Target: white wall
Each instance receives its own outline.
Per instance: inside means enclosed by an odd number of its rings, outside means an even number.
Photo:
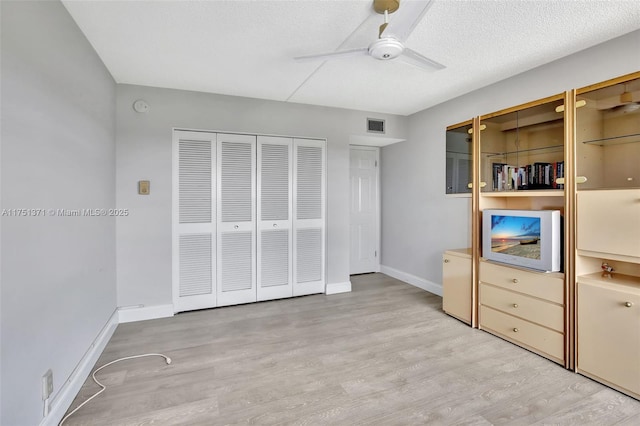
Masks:
[[[405,139],[407,118],[398,116],[210,94],[119,84],[117,92],[117,207],[131,209],[131,216],[117,219],[118,306],[142,305],[146,307],[172,304],[171,285],[171,144],[173,127],[249,133],[326,138],[328,149],[328,229],[327,283],[333,284],[349,282],[349,140],[351,135],[366,135],[366,117],[385,118],[388,137]],[[131,108],[134,101],[141,98],[149,102],[150,110],[144,114],[137,113]],[[143,197],[137,194],[138,180],[151,180],[151,194]]]
[[[113,207],[115,203],[115,83],[92,48],[60,2],[17,2],[1,1],[1,44],[2,123],[1,136],[1,203],[3,209],[72,209]],[[112,315],[116,306],[115,265],[115,219],[107,217],[17,217],[1,216],[1,389],[2,425],[37,425],[43,417],[43,402],[41,398],[41,377],[50,367],[53,371],[55,396]]]
[[[408,142],[382,148],[382,177],[383,211],[382,264],[401,272],[438,286],[441,292],[442,275],[441,254],[445,249],[469,247],[470,241],[470,198],[445,197],[445,132],[447,126],[467,120],[477,116],[591,84],[640,70],[640,30],[460,97],[410,116]]]

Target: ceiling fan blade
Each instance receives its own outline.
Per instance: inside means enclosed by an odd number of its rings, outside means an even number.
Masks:
[[[413,50],[406,47],[398,58],[404,62],[415,66],[421,68],[429,70],[438,70],[446,68],[443,64],[440,63],[428,58]]]
[[[310,55],[306,56],[296,57],[294,59],[299,62],[310,61],[324,60],[337,59],[349,58],[350,57],[368,55],[368,48],[359,48],[357,49],[353,49],[322,54]]]
[[[432,4],[434,0],[402,0],[400,7],[392,16],[392,18],[380,37],[392,37],[400,42],[404,42],[422,19]]]

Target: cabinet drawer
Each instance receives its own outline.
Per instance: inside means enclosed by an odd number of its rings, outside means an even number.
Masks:
[[[541,352],[562,363],[564,360],[564,335],[560,333],[498,311],[489,307],[480,305],[480,324],[481,328],[491,331],[505,338],[529,347],[534,350]]]
[[[480,285],[480,303],[495,309],[553,329],[559,332],[564,332],[564,309],[562,306],[523,295],[482,283]]]
[[[504,288],[533,296],[559,304],[564,304],[564,284],[563,279],[557,274],[552,275],[543,273],[530,272],[506,266],[502,266],[487,262],[480,262],[480,281]]]

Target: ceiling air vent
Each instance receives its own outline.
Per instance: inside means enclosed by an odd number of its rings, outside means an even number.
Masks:
[[[380,119],[375,119],[367,118],[367,132],[374,133],[384,134],[385,132],[385,121]]]

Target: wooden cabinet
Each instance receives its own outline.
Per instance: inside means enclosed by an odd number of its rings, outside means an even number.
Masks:
[[[640,166],[640,71],[631,74],[545,98],[484,115],[446,128],[448,138],[470,141],[472,146],[471,253],[471,288],[456,295],[468,294],[469,309],[459,298],[454,304],[471,312],[471,323],[485,330],[640,399]],[[560,210],[563,217],[563,272],[554,274],[531,272],[482,260],[482,218],[485,209]],[[445,312],[453,311],[454,298],[445,294]],[[603,279],[601,270],[614,270],[612,277]]]
[[[476,166],[473,183],[473,243],[476,248],[478,285],[478,323],[480,328],[568,367],[566,354],[570,335],[567,330],[565,274],[536,272],[479,260],[482,255],[482,212],[487,209],[547,210],[565,211],[567,190],[565,186],[566,120],[564,109],[568,96],[564,93],[479,117],[474,123],[474,161]]]
[[[577,371],[628,394],[636,398],[640,398],[640,278],[622,275],[604,276],[601,272],[578,277],[577,324],[578,355],[577,360]]]
[[[479,305],[479,318],[480,328],[526,348],[561,364],[565,361],[565,332],[564,275],[559,273],[552,274],[532,272],[488,262],[480,261]]]
[[[576,132],[575,136],[576,190],[575,274],[576,278],[576,370],[580,373],[602,382],[640,400],[640,166],[640,73],[636,73],[576,90]],[[613,269],[613,273],[603,274],[603,270]]]
[[[472,298],[471,253],[470,249],[460,249],[458,250],[448,250],[443,255],[443,309],[446,313],[459,319],[471,325],[472,313]]]

